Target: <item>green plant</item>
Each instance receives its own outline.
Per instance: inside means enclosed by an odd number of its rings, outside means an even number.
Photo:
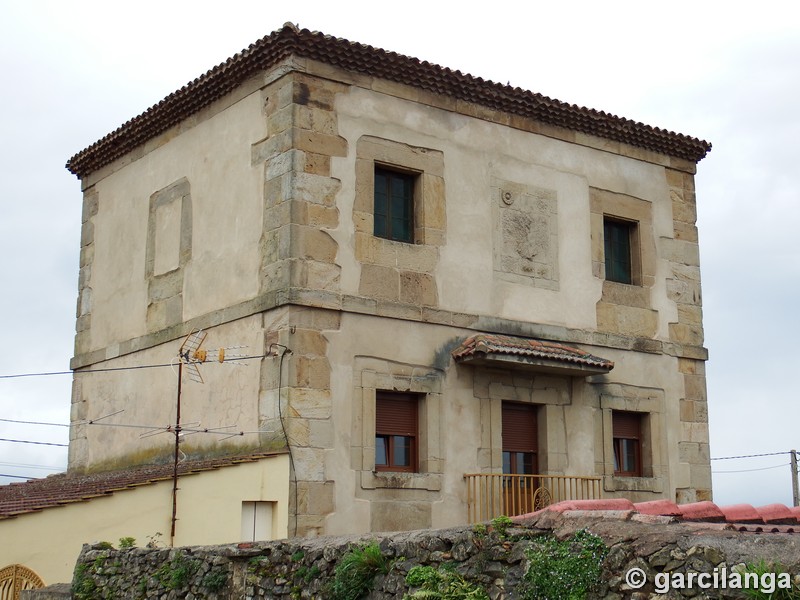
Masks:
[[[518,589],[518,596],[525,600],[583,600],[595,587],[599,582],[602,562],[609,550],[601,539],[585,530],[580,530],[568,539],[560,541],[550,535],[533,541],[526,553],[529,563],[529,567]]]
[[[436,569],[431,566],[414,566],[406,576],[406,583],[411,587],[421,588],[404,596],[404,600],[489,600],[487,593],[480,586],[467,581],[451,567],[443,566]]]
[[[160,544],[163,545],[160,539],[163,533],[159,532],[154,533],[154,534],[147,536],[148,541],[146,545],[147,548],[158,548]]]
[[[299,550],[295,552],[290,557],[293,562],[296,562],[303,559],[305,555],[303,551]]]
[[[487,526],[483,523],[476,523],[473,527],[473,531],[474,535],[481,538],[487,536]]]
[[[160,583],[160,585],[168,590],[173,590],[181,588],[185,586],[198,569],[200,565],[199,561],[189,559],[184,555],[180,554],[167,563],[164,563],[154,574],[155,579]]]
[[[377,574],[387,574],[389,565],[377,543],[372,543],[361,547],[352,548],[344,554],[334,569],[334,575],[330,588],[330,597],[334,600],[357,600],[371,589],[374,578]]]
[[[96,549],[100,549],[104,550],[113,549],[113,545],[109,542],[105,541],[101,541],[94,545],[95,550]]]
[[[84,564],[79,564],[76,569],[71,588],[74,600],[93,600],[96,596],[96,592],[97,586],[88,565]]]
[[[513,525],[513,521],[509,517],[504,515],[501,515],[491,520],[493,530],[496,531],[501,538],[506,536],[507,529],[512,525]]]
[[[758,585],[754,587],[749,584],[741,589],[747,597],[759,600],[800,600],[800,588],[793,584],[791,577],[780,564],[766,562],[762,560],[758,563],[749,563],[744,569],[740,571],[743,582],[747,581],[748,574],[755,575]]]
[[[205,575],[202,580],[201,585],[213,592],[218,592],[225,586],[228,580],[228,574],[227,570],[219,568],[214,568]]]
[[[119,539],[119,549],[126,549],[135,547],[136,542],[135,538],[131,537],[123,537]]]

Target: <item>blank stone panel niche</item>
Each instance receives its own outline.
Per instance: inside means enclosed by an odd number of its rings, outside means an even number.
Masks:
[[[558,290],[557,191],[496,180],[491,188],[494,199],[494,272],[498,279],[530,285],[551,290]]]

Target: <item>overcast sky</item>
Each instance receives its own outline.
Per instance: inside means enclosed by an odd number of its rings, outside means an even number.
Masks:
[[[712,458],[800,450],[796,370],[800,282],[798,176],[800,169],[800,21],[796,2],[578,2],[497,2],[479,4],[407,1],[380,8],[377,2],[194,2],[162,1],[113,2],[0,0],[0,197],[3,201],[0,231],[0,375],[67,370],[72,352],[77,284],[81,199],[80,182],[63,168],[67,159],[197,76],[289,21],[310,29],[403,53],[486,78],[711,141],[714,149],[698,166],[697,185],[706,336]],[[792,502],[788,453],[756,458],[712,461],[715,499],[719,504]],[[0,378],[0,419],[69,423],[71,376]],[[0,474],[42,476],[65,468],[67,448],[0,441]],[[67,428],[0,422],[0,438],[66,444]]]

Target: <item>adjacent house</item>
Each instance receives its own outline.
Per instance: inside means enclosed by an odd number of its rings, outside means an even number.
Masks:
[[[230,524],[211,541],[441,527],[531,510],[561,499],[609,497],[685,502],[712,498],[694,173],[711,146],[700,140],[287,24],[174,93],[70,159],[66,167],[82,181],[83,217],[68,476],[102,479],[154,465],[190,470],[192,464],[221,460],[216,469],[191,475],[206,484],[194,489],[176,476],[165,490],[157,529],[180,543],[203,519],[191,516],[212,488],[225,499],[205,518]],[[213,473],[244,468],[258,486],[211,478]],[[42,508],[13,518],[21,524],[55,510]],[[150,531],[128,532],[142,541]]]

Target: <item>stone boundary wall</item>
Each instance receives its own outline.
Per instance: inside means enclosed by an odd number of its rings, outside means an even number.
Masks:
[[[453,529],[299,539],[207,547],[110,549],[97,545],[84,547],[76,566],[73,588],[73,598],[224,599],[232,600],[326,598],[336,564],[350,548],[375,542],[392,566],[387,574],[377,576],[368,599],[401,599],[409,590],[404,578],[415,565],[451,565],[469,581],[481,585],[492,600],[518,597],[515,591],[528,566],[525,551],[537,537],[551,533],[563,540],[583,528],[602,538],[609,548],[597,597],[613,599],[720,598],[745,598],[738,589],[712,589],[658,590],[655,583],[656,574],[716,573],[722,579],[742,565],[764,562],[779,565],[800,585],[800,533],[741,533],[728,524],[678,522],[672,517],[649,516],[627,511],[575,511],[560,513],[547,511],[516,520],[507,529],[485,526],[466,526]],[[71,597],[66,592],[49,588],[21,594],[21,600],[40,600]],[[647,575],[647,583],[640,589],[632,589],[625,580],[626,571],[637,566]]]

